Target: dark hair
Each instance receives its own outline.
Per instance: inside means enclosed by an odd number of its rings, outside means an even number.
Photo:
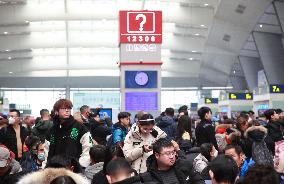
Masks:
[[[205,115],[209,112],[213,113],[212,112],[211,109],[208,107],[201,107],[198,111],[198,116],[199,116],[201,120],[205,119]]]
[[[59,176],[54,179],[49,183],[51,184],[76,184],[76,183],[73,179],[72,177],[66,175],[64,176]]]
[[[16,112],[17,113],[17,117],[20,117],[20,111],[16,109],[12,109],[8,112]]]
[[[157,140],[153,145],[153,153],[160,153],[163,148],[172,147],[173,147],[173,146],[172,142],[168,139],[164,138],[161,138]]]
[[[200,152],[209,162],[211,159],[210,152],[211,152],[213,148],[213,144],[209,143],[203,143],[200,147]]]
[[[128,161],[123,158],[117,158],[115,159],[110,161],[107,165],[106,170],[106,174],[109,175],[116,176],[119,172],[124,171],[130,173],[134,170],[131,167],[131,166]]]
[[[30,135],[30,137],[29,135],[25,141],[25,144],[30,151],[34,145],[35,147],[36,145],[36,149],[38,149],[38,147],[41,143],[41,142],[40,138],[36,136]]]
[[[253,184],[251,183],[258,184],[278,184],[280,183],[278,174],[277,173],[272,166],[266,165],[254,164],[256,165],[251,166],[246,173],[241,183],[244,184]]]
[[[88,105],[84,105],[80,107],[80,113],[83,113],[90,108],[89,107]]]
[[[166,114],[166,115],[170,116],[174,116],[174,109],[172,108],[166,108],[165,112]]]
[[[144,125],[150,125],[150,124],[154,125],[155,123],[154,117],[150,114],[143,114],[140,119],[139,122],[139,124],[143,126]]]
[[[184,105],[182,106],[178,109],[178,113],[182,112],[183,111],[187,111],[188,110],[188,106]]]
[[[184,115],[182,116],[178,119],[177,132],[177,140],[181,139],[183,134],[185,131],[189,133],[190,135],[191,136],[192,136],[191,131],[192,122],[193,122],[191,118],[188,116]]]
[[[283,113],[283,110],[279,108],[280,109],[275,109],[275,112],[278,114]]]
[[[67,99],[61,99],[57,101],[56,101],[53,107],[53,110],[56,111],[54,112],[59,111],[60,108],[68,108],[72,109],[73,107],[73,105],[71,101]]]
[[[241,147],[241,146],[234,144],[229,144],[228,146],[227,144],[224,150],[225,151],[231,149],[235,149],[235,151],[239,156],[242,152],[243,154],[243,151]]]
[[[267,120],[268,118],[269,122],[271,120],[271,116],[273,116],[276,111],[275,109],[269,109],[265,111],[264,114]]]
[[[46,168],[65,168],[73,166],[74,168],[73,172],[76,173],[82,173],[82,169],[77,159],[66,155],[56,155],[47,160]]]
[[[107,148],[103,145],[94,145],[94,146],[90,148],[89,154],[91,159],[97,163],[105,161],[104,160],[106,149]]]
[[[254,115],[255,114],[254,111],[250,110],[249,112],[248,110],[248,114],[250,114]]]
[[[50,113],[49,112],[47,109],[41,109],[40,112],[41,117],[42,116]]]
[[[118,144],[114,145],[108,146],[106,148],[104,160],[103,171],[104,175],[106,172],[106,168],[108,163],[115,157],[120,157],[124,158],[124,156],[123,152],[121,148]]]
[[[239,172],[238,167],[235,161],[230,156],[224,155],[220,155],[210,162],[209,166],[210,170],[214,173],[214,179],[219,183],[223,182],[227,182],[231,184],[234,184]]]
[[[121,120],[122,119],[130,117],[129,113],[127,112],[120,112],[118,115],[118,119],[119,123]]]

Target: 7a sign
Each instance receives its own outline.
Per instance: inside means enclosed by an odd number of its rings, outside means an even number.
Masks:
[[[162,12],[160,11],[148,11],[144,10],[146,11],[120,11],[120,43],[162,43]]]

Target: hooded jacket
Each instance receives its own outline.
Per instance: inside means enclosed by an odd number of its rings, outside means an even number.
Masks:
[[[62,168],[49,168],[39,171],[28,174],[21,178],[17,184],[50,184],[51,181],[60,176],[69,176],[74,180],[76,184],[90,184],[90,181],[82,176],[82,175],[74,173],[66,169]]]
[[[196,172],[194,170],[191,163],[188,161],[184,159],[179,159],[179,157],[174,165],[173,165],[171,169],[173,169],[176,176],[180,184],[204,184],[204,181],[200,175]],[[141,178],[142,178],[144,182],[151,182],[149,181],[155,182],[159,184],[163,184],[163,181],[160,175],[159,176],[157,161],[154,155],[151,155],[147,160],[147,172],[142,174],[141,173]]]
[[[131,128],[131,129],[127,135],[124,142],[123,150],[126,160],[130,162],[132,166],[132,168],[136,170],[139,174],[140,173],[146,172],[147,168],[146,167],[146,161],[149,156],[154,152],[151,151],[147,153],[143,151],[143,145],[151,145],[159,139],[161,138],[165,138],[166,137],[166,133],[162,131],[159,127],[155,126],[153,128],[152,132],[146,137],[142,136],[139,130],[139,126],[136,126]]]
[[[35,125],[31,131],[32,135],[34,135],[40,138],[42,142],[43,141],[44,141],[46,137],[49,133],[50,130],[53,125],[53,122],[49,120],[39,120],[37,124]]]
[[[159,120],[156,125],[167,134],[167,138],[172,139],[170,140],[174,140],[176,136],[176,129],[177,125],[174,120],[173,117],[167,116],[162,116]]]
[[[273,146],[269,144],[272,144],[265,140],[267,136],[267,130],[265,127],[261,126],[253,126],[249,128],[248,128],[244,134],[245,138],[247,139],[247,143],[246,147],[251,154],[251,158],[257,163],[261,163],[272,164],[273,160],[272,159],[272,155],[270,150],[269,152],[269,147]]]

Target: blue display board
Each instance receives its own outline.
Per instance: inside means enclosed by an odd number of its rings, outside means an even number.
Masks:
[[[205,104],[218,104],[218,98],[205,98],[205,100],[204,98],[205,102],[204,100]]]
[[[158,92],[126,92],[125,95],[125,110],[128,111],[137,111],[141,110],[148,111],[153,110],[158,110]]]
[[[125,88],[157,88],[157,71],[125,71]]]
[[[284,85],[276,84],[272,85],[270,85],[270,93],[284,93]]]
[[[229,93],[229,100],[253,100],[253,94],[251,93]]]

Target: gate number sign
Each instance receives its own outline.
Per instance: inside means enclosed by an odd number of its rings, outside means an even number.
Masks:
[[[162,43],[162,12],[160,11],[120,11],[120,43]]]

